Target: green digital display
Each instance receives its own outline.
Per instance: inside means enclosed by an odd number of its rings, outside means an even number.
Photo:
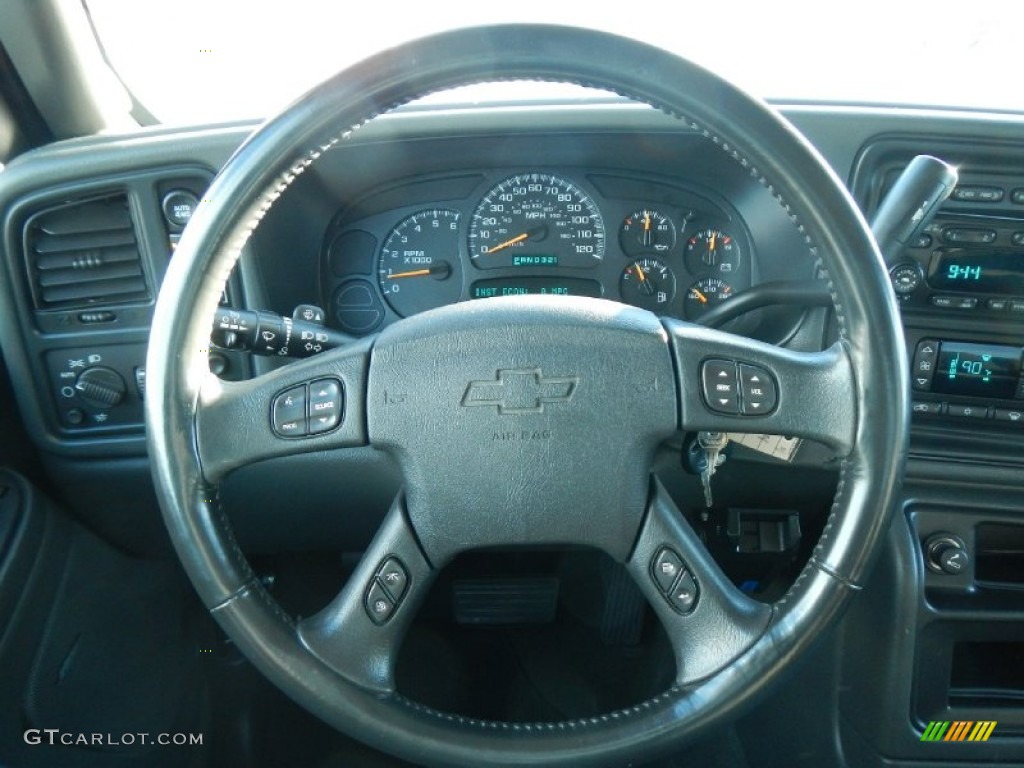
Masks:
[[[978,251],[959,248],[940,251],[933,256],[927,279],[930,286],[937,289],[992,294],[1015,294],[1024,292],[1024,253],[1016,251]]]
[[[1014,398],[1021,370],[1022,348],[1014,347],[943,341],[941,345],[931,389],[936,392],[958,395],[1005,399]]]
[[[527,267],[548,266],[557,267],[559,263],[558,257],[554,255],[524,255],[522,256],[514,256],[512,259],[512,266],[517,267]]]
[[[587,279],[531,276],[519,278],[498,278],[475,281],[472,285],[470,295],[473,299],[490,298],[502,296],[532,295],[579,296],[598,298],[602,295],[602,288],[599,282]]]

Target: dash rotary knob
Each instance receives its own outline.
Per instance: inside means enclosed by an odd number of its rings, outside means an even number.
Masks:
[[[124,398],[127,388],[124,380],[118,372],[110,368],[98,366],[86,370],[80,375],[75,384],[75,388],[82,402],[95,408],[106,409],[118,405]]]

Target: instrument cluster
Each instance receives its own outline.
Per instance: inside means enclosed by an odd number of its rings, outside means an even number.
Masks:
[[[509,169],[466,178],[417,180],[384,190],[338,213],[325,235],[323,247],[324,281],[332,324],[355,336],[372,332],[390,322],[454,302],[524,294],[600,297],[633,305],[658,313],[696,321],[717,305],[750,286],[755,270],[755,248],[746,226],[735,209],[713,191],[662,178],[640,178],[613,173]],[[405,186],[410,196],[406,205],[397,205]],[[425,190],[437,190],[435,199],[423,199]]]

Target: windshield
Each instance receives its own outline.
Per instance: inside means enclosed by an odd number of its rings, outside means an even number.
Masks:
[[[446,28],[517,21],[573,24],[631,36],[673,51],[715,71],[755,94],[777,101],[861,103],[963,107],[1024,112],[1024,91],[1015,80],[1019,65],[1016,40],[1024,20],[1024,3],[864,0],[847,5],[800,0],[754,3],[744,0],[718,0],[709,3],[623,4],[517,0],[510,2],[397,3],[390,8],[380,1],[357,4],[332,0],[290,0],[276,4],[217,0],[178,0],[165,4],[132,0],[87,0],[96,30],[111,63],[139,101],[162,122],[208,122],[268,116],[320,80],[378,50]],[[502,99],[536,91],[504,89]]]

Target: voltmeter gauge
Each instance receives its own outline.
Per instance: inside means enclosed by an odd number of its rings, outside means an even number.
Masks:
[[[691,274],[710,273],[723,276],[735,273],[739,267],[741,254],[739,246],[734,237],[728,233],[718,229],[703,229],[686,240],[685,257],[687,267]]]

